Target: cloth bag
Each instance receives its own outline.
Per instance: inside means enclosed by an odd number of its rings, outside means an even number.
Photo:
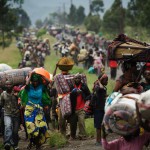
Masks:
[[[70,94],[65,95],[62,99],[60,99],[59,103],[60,101],[60,107],[63,118],[68,118],[72,113],[71,103],[70,98]]]

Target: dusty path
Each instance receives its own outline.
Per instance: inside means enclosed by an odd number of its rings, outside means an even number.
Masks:
[[[42,150],[102,150],[104,149],[100,146],[96,146],[95,144],[95,140],[94,138],[90,138],[86,140],[78,140],[68,141],[68,145],[67,143],[63,148],[50,148],[50,146],[49,145],[45,144],[42,146]],[[28,140],[25,140],[25,136],[24,131],[19,131],[19,134],[21,138],[19,142],[19,147],[20,149],[18,150],[26,150],[26,148],[28,144]],[[118,137],[114,134],[109,135],[108,138],[107,136],[108,140],[112,140]],[[148,148],[144,148],[143,150],[150,150],[150,145]],[[2,142],[2,137],[0,137],[0,142]],[[2,149],[0,149],[0,150],[4,150]],[[36,149],[31,149],[34,150]]]

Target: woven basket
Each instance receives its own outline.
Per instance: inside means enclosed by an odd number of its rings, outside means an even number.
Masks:
[[[59,60],[57,65],[60,70],[65,71],[71,70],[74,64],[74,61],[70,58],[66,57],[64,57]]]

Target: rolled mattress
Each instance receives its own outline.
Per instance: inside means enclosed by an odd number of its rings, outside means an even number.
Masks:
[[[139,123],[136,112],[136,104],[135,100],[130,99],[126,98],[121,98],[116,102],[118,103],[114,104],[107,108],[107,109],[105,113],[103,122],[104,122],[105,127],[107,130],[111,130],[115,133],[119,134],[120,135],[128,135],[134,132],[139,127]]]

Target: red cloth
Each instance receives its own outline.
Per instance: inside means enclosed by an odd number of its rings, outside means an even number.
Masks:
[[[13,89],[15,92],[19,92],[21,89],[22,88],[18,86],[14,86]]]
[[[82,94],[80,94],[77,96],[76,105],[76,110],[79,110],[84,108],[85,103],[82,97]],[[80,89],[81,88],[81,84],[77,87],[75,84],[75,88]]]
[[[116,68],[118,66],[117,61],[114,60],[110,60],[109,62],[109,66],[112,68]]]
[[[146,70],[150,70],[150,63],[146,63]]]

